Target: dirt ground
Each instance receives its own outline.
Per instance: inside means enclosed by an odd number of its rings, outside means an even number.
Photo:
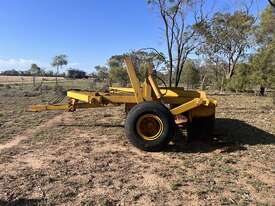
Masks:
[[[274,108],[270,97],[259,97],[244,95],[234,95],[212,96],[218,100],[217,116],[215,134],[216,141],[211,144],[200,142],[193,142],[187,145],[183,144],[170,145],[165,151],[158,153],[149,153],[138,150],[129,143],[124,135],[123,125],[125,117],[122,107],[82,110],[72,113],[57,111],[38,113],[29,113],[24,111],[27,105],[35,103],[41,103],[42,96],[33,97],[22,95],[22,91],[1,88],[0,93],[0,205],[275,205],[275,121]]]

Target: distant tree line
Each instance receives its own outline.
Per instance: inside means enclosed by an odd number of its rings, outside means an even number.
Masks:
[[[0,73],[0,75],[11,76],[32,76],[31,71],[29,70],[20,71],[22,70],[9,69],[11,70],[5,70]],[[52,70],[46,71],[48,70],[41,69],[39,73],[38,72],[37,76],[54,77],[55,75],[53,71]],[[66,74],[65,73],[62,73],[58,74],[58,76],[62,77]]]
[[[79,78],[86,78],[87,76],[86,72],[79,69],[74,68],[70,68],[66,70],[68,71],[59,73],[63,66],[68,64],[67,55],[61,54],[63,55],[58,55],[53,58],[53,62],[50,64],[54,67],[56,67],[56,73],[52,70],[47,70],[40,67],[36,64],[31,64],[30,69],[28,69],[23,71],[14,69],[6,70],[0,72],[0,75],[13,76],[31,76],[36,77],[34,76],[54,77],[64,77],[76,79]]]

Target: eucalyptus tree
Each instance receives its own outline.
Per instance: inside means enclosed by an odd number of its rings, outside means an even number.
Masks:
[[[275,13],[272,8],[273,7],[269,6],[262,12],[259,25],[256,31],[256,37],[258,45],[258,49],[255,54],[253,54],[250,61],[252,70],[251,77],[252,81],[260,87],[261,95],[264,95],[265,88],[269,87],[274,88],[275,86]]]
[[[62,69],[63,66],[68,64],[68,56],[64,54],[60,54],[62,55],[58,55],[54,57],[51,65],[54,67],[56,67],[56,87],[58,83],[57,79],[58,73],[59,75],[59,70]]]
[[[199,71],[195,64],[195,62],[190,59],[188,59],[185,64],[183,69],[181,81],[184,83],[185,83],[187,89],[189,89],[189,85],[193,89],[194,86],[198,85],[198,84],[200,80]]]
[[[99,81],[103,81],[101,82],[108,80],[109,76],[108,71],[108,67],[99,65],[98,65],[94,67],[96,71],[96,75]]]
[[[35,79],[37,75],[41,72],[41,68],[36,65],[38,64],[32,64],[30,70],[29,71],[33,78],[33,85],[35,88],[36,83]]]
[[[203,22],[197,29],[197,30],[201,35],[203,39],[204,43],[199,51],[206,55],[207,59],[214,59],[225,63],[225,67],[222,67],[225,79],[229,80],[233,76],[236,66],[243,56],[245,58],[246,53],[252,46],[252,40],[254,28],[255,18],[247,13],[242,11],[235,11],[233,14],[229,13],[222,13],[218,12],[214,14],[212,18],[208,21]]]
[[[167,63],[169,78],[169,86],[172,86],[173,81],[175,86],[177,87],[180,81],[182,71],[185,63],[187,59],[190,55],[200,44],[200,39],[198,34],[195,29],[196,26],[200,24],[205,18],[202,12],[203,10],[203,0],[147,0],[148,4],[153,6],[153,8],[156,8],[159,13],[163,23],[164,34],[166,43],[168,58]]]
[[[146,77],[147,64],[151,62],[154,66],[156,70],[164,63],[163,54],[156,51],[152,48],[143,48],[145,49],[141,49],[120,55],[114,55],[108,60],[109,70],[109,74],[111,79],[118,82],[122,85],[124,86],[128,83],[130,82],[124,62],[125,56],[131,56],[133,62],[135,66],[137,75],[140,81],[144,81]]]
[[[268,0],[268,2],[269,2],[271,6],[275,8],[275,1],[273,0]]]

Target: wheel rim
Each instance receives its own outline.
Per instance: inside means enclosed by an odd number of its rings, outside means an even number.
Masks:
[[[156,115],[151,114],[147,114],[142,116],[138,119],[136,127],[138,135],[144,139],[144,140],[151,141],[155,140],[159,138],[163,132],[164,127],[163,124],[162,120]]]

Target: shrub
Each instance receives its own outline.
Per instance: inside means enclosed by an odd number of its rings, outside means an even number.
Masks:
[[[7,84],[5,86],[6,89],[11,89],[11,86]]]
[[[86,76],[86,72],[76,69],[69,69],[66,74],[67,79],[68,78],[77,79],[86,78],[87,74]]]

